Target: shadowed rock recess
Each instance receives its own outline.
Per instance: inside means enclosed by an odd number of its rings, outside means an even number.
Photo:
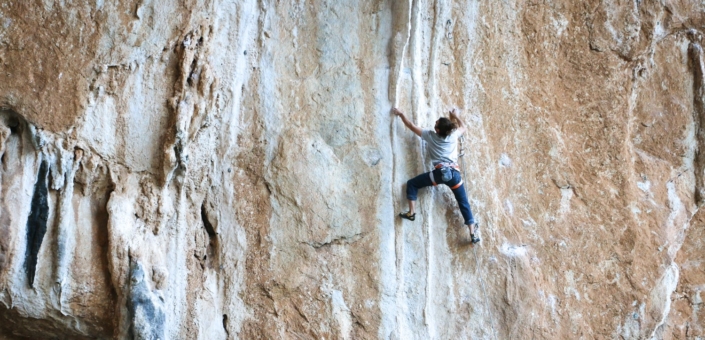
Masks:
[[[46,1],[2,0],[0,8],[0,339],[705,339],[705,213],[699,210],[705,202],[705,4],[701,1],[527,1],[514,0],[358,1],[184,0]],[[415,222],[395,217],[406,208],[404,185],[409,178],[430,169],[422,142],[389,112],[397,106],[419,125],[426,127],[456,106],[468,126],[461,165],[472,208],[481,227],[482,243],[472,246],[451,192],[445,185],[421,190]]]

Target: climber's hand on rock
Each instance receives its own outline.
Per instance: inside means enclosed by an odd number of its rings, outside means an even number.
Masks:
[[[456,131],[457,136],[463,135],[466,131],[466,127],[464,123],[460,118],[459,116],[460,112],[457,108],[453,108],[450,112],[449,114],[451,119],[455,121],[457,123],[458,127]]]
[[[450,118],[457,120],[459,119],[458,114],[459,114],[459,110],[457,108],[453,108],[449,113]]]
[[[393,108],[392,109],[392,113],[395,115],[399,117],[403,117],[404,115],[404,113],[399,110],[399,109],[395,107]]]
[[[403,112],[396,108],[392,108],[392,113],[397,116],[400,117],[405,126],[408,128],[417,135],[420,136],[422,135],[422,129],[421,129],[408,119]]]

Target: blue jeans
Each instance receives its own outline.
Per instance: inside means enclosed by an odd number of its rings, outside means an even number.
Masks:
[[[437,184],[444,184],[452,188],[462,181],[461,176],[459,171],[455,170],[452,171],[452,179],[446,182],[442,182],[442,177],[440,169],[437,169],[417,176],[407,181],[407,186],[406,190],[407,194],[407,199],[411,201],[416,201],[419,188],[427,187],[433,185],[430,175],[433,174],[434,180]],[[470,207],[465,189],[463,183],[452,191],[457,201],[466,225],[474,224],[475,222]]]

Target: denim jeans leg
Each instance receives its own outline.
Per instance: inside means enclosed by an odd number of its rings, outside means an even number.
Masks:
[[[457,201],[462,215],[464,219],[466,225],[474,224],[475,223],[468,200],[466,192],[463,184],[454,190],[452,190]]]
[[[407,181],[407,186],[406,190],[407,194],[407,199],[411,201],[416,201],[417,199],[418,189],[429,186],[434,185],[430,178],[430,177],[428,172],[417,176]]]

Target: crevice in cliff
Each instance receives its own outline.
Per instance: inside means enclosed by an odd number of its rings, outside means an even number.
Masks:
[[[341,236],[325,242],[300,242],[310,246],[315,249],[319,249],[327,247],[334,245],[341,245],[345,244],[345,245],[354,243],[358,241],[364,237],[365,233],[359,233],[349,236]]]
[[[388,90],[387,95],[393,107],[398,107],[400,103],[401,82],[404,75],[404,59],[408,49],[411,37],[413,0],[393,2],[391,7],[392,21],[392,28],[388,58],[390,69]],[[395,280],[394,284],[390,284],[390,289],[395,289],[395,295],[389,299],[389,303],[395,304],[398,310],[402,310],[404,282],[403,268],[404,258],[404,237],[403,224],[398,218],[393,221],[394,229],[394,246]],[[400,169],[400,159],[394,151],[398,150],[397,119],[392,119],[390,123],[390,146],[392,150],[390,192],[397,193],[392,195],[392,207],[396,207],[401,201],[398,189],[399,179],[398,173]],[[399,312],[390,311],[388,316],[383,317],[381,328],[397,337],[404,336],[400,333],[407,325],[398,323]]]
[[[110,183],[102,198],[102,201],[96,213],[96,217],[98,224],[95,235],[97,242],[94,246],[98,247],[98,257],[100,261],[100,271],[109,293],[109,298],[114,307],[118,301],[118,287],[115,286],[111,277],[110,267],[109,224],[110,216],[109,216],[107,204],[114,189],[114,184]],[[118,318],[115,316],[117,309],[113,308],[108,312],[109,318],[112,322],[108,324],[106,333],[117,334],[117,329],[119,325]]]
[[[228,330],[228,316],[227,314],[223,314],[222,321],[223,328],[228,339],[230,338],[230,334]]]
[[[693,104],[694,108],[693,117],[695,128],[696,147],[694,161],[694,169],[696,185],[695,192],[695,201],[699,207],[705,202],[705,186],[703,172],[705,169],[705,143],[705,118],[704,81],[704,68],[702,58],[702,47],[697,42],[691,42],[688,52],[693,74]]]
[[[38,174],[31,205],[31,210],[27,222],[27,244],[25,260],[25,270],[29,285],[33,287],[35,276],[37,261],[37,256],[47,229],[47,223],[49,211],[48,202],[48,194],[47,181],[48,165],[46,161],[42,161],[40,167]]]

